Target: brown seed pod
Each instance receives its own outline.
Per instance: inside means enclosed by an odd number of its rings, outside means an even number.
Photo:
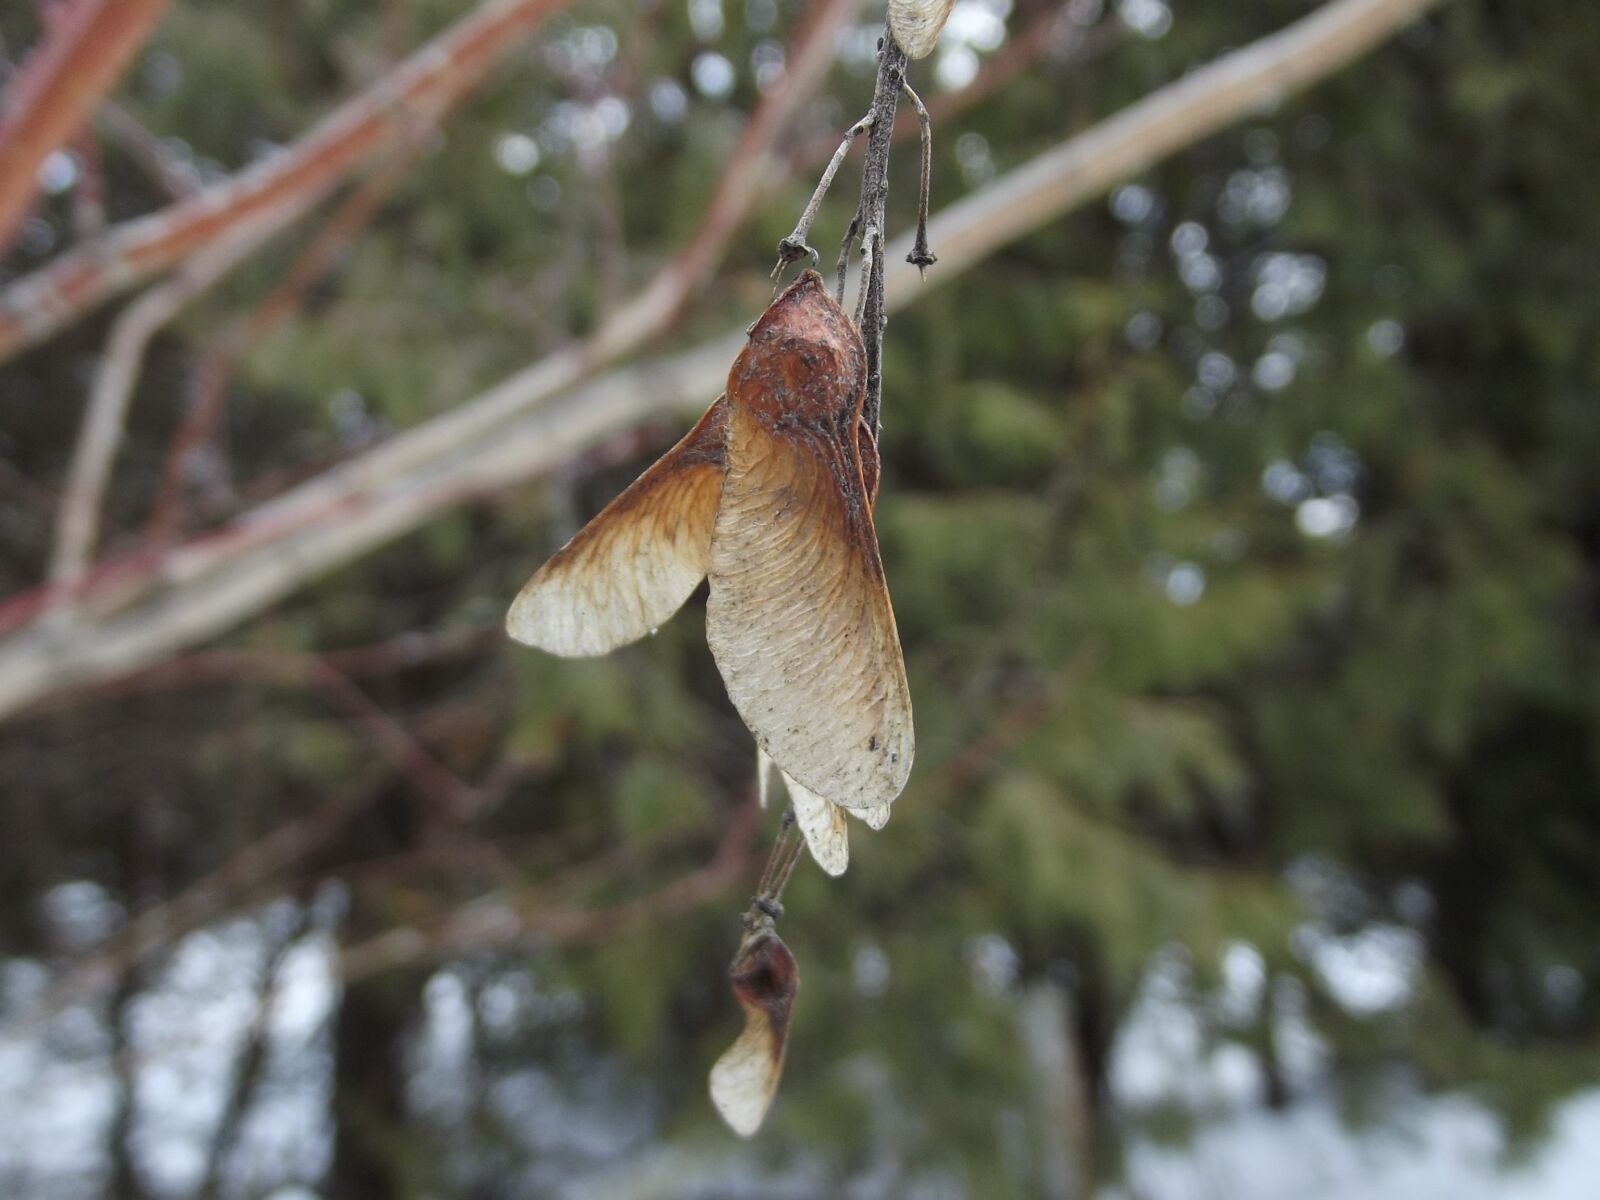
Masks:
[[[766,923],[746,935],[728,972],[733,992],[744,1013],[745,1026],[739,1037],[711,1068],[708,1088],[714,1105],[727,1124],[742,1137],[751,1137],[761,1126],[781,1078],[792,1011],[799,984],[797,963],[782,939]]]

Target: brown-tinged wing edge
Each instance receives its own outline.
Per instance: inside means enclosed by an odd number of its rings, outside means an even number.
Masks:
[[[513,639],[562,656],[597,656],[647,635],[673,615],[706,574],[723,468],[723,438],[728,405],[720,396],[686,435],[587,524],[531,577],[510,607],[505,628]]]

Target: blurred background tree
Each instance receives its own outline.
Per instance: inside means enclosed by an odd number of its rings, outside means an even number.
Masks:
[[[737,1026],[723,974],[766,839],[754,828],[751,748],[705,650],[700,597],[648,642],[599,661],[557,661],[504,644],[498,620],[522,579],[682,429],[658,414],[572,446],[532,484],[460,492],[418,531],[301,589],[216,643],[50,694],[0,727],[0,1190],[24,1196],[1023,1195],[1379,1195],[1409,1168],[1453,1195],[1560,1195],[1550,1164],[1595,1143],[1600,895],[1600,255],[1591,183],[1600,155],[1600,10],[1559,0],[1455,0],[1343,73],[1196,144],[940,286],[939,270],[888,327],[880,535],[918,709],[919,765],[885,832],[860,837],[843,880],[801,868],[783,930],[803,973],[784,1089],[759,1141],[735,1145],[704,1100],[705,1070]],[[770,187],[647,349],[698,345],[760,311],[771,257],[834,141],[869,98],[880,13],[775,0],[557,5],[438,129],[423,120],[309,219],[274,237],[150,342],[104,503],[103,571],[133,571],[527,365],[574,353],[705,229],[731,160]],[[40,167],[42,196],[0,272],[4,289],[83,239],[274,154],[464,11],[436,0],[262,5],[173,3],[91,129]],[[1152,0],[960,0],[939,49],[911,76],[936,110],[935,207],[945,206],[1198,65],[1305,16],[1305,0],[1198,6]],[[0,617],[15,631],[69,597],[40,592],[88,387],[120,310],[107,306],[0,367]],[[832,67],[751,160],[746,116],[783,91],[810,19]],[[50,4],[0,11],[10,61],[39,41]],[[916,150],[896,162],[891,217],[909,227]],[[817,245],[843,231],[854,189],[845,181],[822,210]]]

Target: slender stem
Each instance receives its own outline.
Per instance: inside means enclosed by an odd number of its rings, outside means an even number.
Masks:
[[[775,878],[769,887],[768,898],[772,905],[781,909],[781,899],[786,886],[805,851],[804,839],[797,834],[790,844],[788,853]]]
[[[861,228],[862,219],[859,207],[852,217],[842,241],[836,268],[837,277],[836,282],[835,299],[842,307],[848,272],[848,259]]]
[[[869,223],[862,237],[861,245],[863,258],[861,279],[854,318],[855,323],[865,336],[866,309],[879,257],[878,251],[881,245],[881,236],[878,227],[874,224]],[[881,270],[876,273],[881,279]]]
[[[781,823],[779,833],[759,881],[757,890],[758,898],[765,897],[770,893],[777,876],[777,869],[784,856],[784,849],[795,823],[794,812],[792,806],[785,813]]]
[[[860,329],[866,353],[867,377],[863,416],[876,436],[881,427],[881,367],[883,336],[887,318],[884,295],[885,257],[871,245],[875,236],[880,244],[885,226],[889,182],[888,171],[894,121],[908,58],[895,39],[886,21],[879,45],[879,60],[871,110],[875,116],[865,152],[859,211],[866,232],[864,242],[867,258],[863,265]]]
[[[920,182],[916,236],[914,246],[906,260],[917,267],[924,278],[926,268],[938,261],[927,245],[927,226],[930,202],[932,149],[930,116],[921,99],[908,83],[902,82],[903,90],[914,106],[919,124],[921,145],[920,164]]]
[[[756,894],[742,919],[747,932],[762,928],[770,929],[783,914],[781,896],[804,850],[804,840],[796,830],[796,817],[792,806],[785,811],[778,835],[762,872]]]
[[[821,203],[855,138],[868,131],[874,123],[875,113],[870,111],[847,131],[824,171],[814,192],[793,231],[778,244],[779,259],[772,274],[776,279],[785,266],[809,256],[815,264],[818,260],[818,252],[808,245],[806,240]]]

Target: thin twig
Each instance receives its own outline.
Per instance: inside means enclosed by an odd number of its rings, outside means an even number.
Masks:
[[[106,183],[102,159],[93,129],[83,129],[74,140],[74,152],[80,161],[80,176],[71,193],[71,224],[74,238],[83,240],[97,236],[106,227]]]
[[[202,186],[201,176],[193,164],[173,153],[163,141],[149,130],[129,111],[114,101],[108,100],[101,104],[94,117],[95,126],[138,166],[172,200],[181,200],[196,193]]]
[[[789,846],[796,821],[793,806],[786,809],[780,824],[779,833],[758,882],[756,900],[770,896],[781,890],[780,878],[786,879],[783,869],[789,855]]]
[[[858,329],[865,335],[868,305],[874,286],[873,282],[875,273],[881,281],[880,256],[882,242],[880,230],[875,224],[868,222],[861,238],[862,265],[856,306],[853,319]],[[878,286],[881,292],[881,282]]]
[[[201,357],[193,372],[191,396],[164,460],[159,488],[144,530],[146,540],[163,541],[175,534],[181,521],[182,493],[187,472],[201,446],[210,440],[223,411],[225,397],[241,359],[296,313],[306,292],[330,271],[341,254],[370,222],[406,176],[425,140],[415,136],[408,147],[399,149],[391,159],[353,189],[314,238],[306,244],[289,267],[282,281],[245,315],[233,321],[217,339],[216,347]]]
[[[775,280],[786,265],[810,256],[814,264],[818,261],[818,252],[807,244],[808,235],[822,201],[855,138],[871,129],[875,114],[870,111],[847,130],[839,146],[831,158],[793,231],[780,241],[778,248],[779,260],[772,274]]]
[[[847,226],[842,241],[836,267],[835,301],[842,305],[847,281],[849,256],[860,232],[862,220],[859,206]]]
[[[273,227],[260,222],[239,228],[186,265],[184,269],[139,297],[117,319],[94,377],[82,427],[69,466],[58,515],[55,542],[47,576],[52,585],[70,591],[86,571],[99,532],[102,500],[147,346],[154,335],[192,301],[256,251]]]
[[[98,101],[115,83],[166,7],[169,0],[79,0],[57,19],[47,21],[44,37],[10,80],[0,104],[0,240],[0,254],[7,250],[35,201],[36,172],[47,156],[72,140]]]
[[[509,897],[497,904],[468,903],[444,920],[424,929],[396,928],[342,948],[338,975],[345,985],[383,971],[456,957],[478,950],[514,945],[533,940],[570,944],[591,944],[683,914],[721,895],[745,870],[755,826],[755,805],[743,805],[733,813],[711,861],[687,875],[630,900],[600,908],[551,908],[542,897]]]
[[[930,200],[932,151],[931,118],[921,99],[908,83],[903,83],[903,90],[913,104],[920,128],[920,178],[917,225],[914,245],[906,260],[919,268],[919,274],[925,278],[926,268],[936,262],[937,258],[928,247],[927,228]]]
[[[125,691],[251,679],[298,687],[310,687],[331,706],[353,717],[406,781],[435,811],[458,821],[474,815],[482,805],[479,793],[436,758],[347,675],[316,654],[224,649],[195,652],[109,686],[110,690]]]
[[[885,260],[882,243],[887,223],[887,206],[891,144],[896,111],[904,83],[907,57],[895,40],[886,19],[879,45],[879,59],[871,109],[875,115],[875,123],[868,135],[858,210],[862,220],[864,260],[857,320],[866,354],[866,393],[861,416],[876,436],[880,432],[882,380],[881,371],[883,337],[887,321],[885,302]]]

